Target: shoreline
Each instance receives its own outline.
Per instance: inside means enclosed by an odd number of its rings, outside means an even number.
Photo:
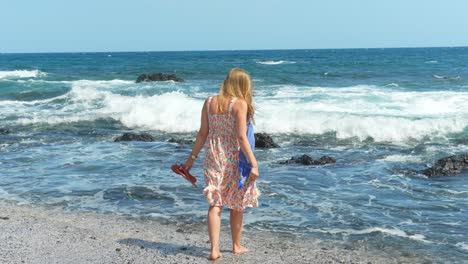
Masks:
[[[15,205],[0,203],[0,263],[212,263],[207,259],[210,246],[205,223],[199,223],[192,225],[162,224],[154,220],[132,218],[114,214],[103,214],[88,212],[67,211],[60,208],[25,205]],[[225,220],[222,225],[221,240],[222,258],[216,263],[366,263],[421,263],[427,261],[417,257],[401,257],[393,258],[382,252],[372,252],[361,248],[356,250],[343,248],[336,244],[317,240],[303,239],[268,232],[244,231],[243,244],[251,251],[242,255],[232,255],[229,225]]]

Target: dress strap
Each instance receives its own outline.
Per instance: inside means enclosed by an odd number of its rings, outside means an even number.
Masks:
[[[207,110],[209,116],[210,114],[210,106],[212,98],[211,95],[208,99],[207,104]]]
[[[232,108],[237,99],[238,98],[233,97],[235,98],[232,98],[230,103],[229,106],[229,114],[231,114],[232,110]]]

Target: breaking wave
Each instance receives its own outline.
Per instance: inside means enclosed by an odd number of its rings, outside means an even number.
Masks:
[[[47,73],[37,70],[14,70],[12,71],[0,71],[0,79],[20,78],[29,78],[42,77],[47,75]]]

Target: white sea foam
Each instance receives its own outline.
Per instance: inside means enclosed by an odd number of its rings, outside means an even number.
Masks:
[[[16,105],[16,110],[23,107],[23,111],[20,111],[23,116],[16,121],[22,124],[45,123],[52,124],[85,121],[91,121],[103,118],[110,118],[122,122],[125,126],[134,128],[139,127],[147,129],[161,130],[169,132],[188,132],[196,130],[199,119],[199,113],[204,101],[191,98],[179,92],[166,93],[161,95],[149,96],[126,96],[113,93],[109,91],[103,91],[92,88],[84,88],[82,82],[75,84],[71,91],[65,95],[69,103],[63,107],[55,110],[38,108],[33,111],[25,111],[29,105],[24,104]],[[18,102],[10,101],[11,105]],[[4,105],[3,101],[0,105]],[[47,100],[54,100],[55,98]]]
[[[110,80],[90,80],[82,79],[84,80],[70,81],[64,81],[64,83],[69,83],[73,85],[73,87],[77,87],[96,88],[103,88],[103,86],[109,86],[114,87],[117,85],[121,85],[134,84],[134,81],[116,79]]]
[[[424,235],[420,234],[409,234],[406,232],[400,229],[396,228],[390,229],[391,228],[372,227],[374,228],[369,228],[361,230],[347,229],[332,229],[322,230],[324,229],[317,230],[313,230],[318,232],[334,234],[353,235],[360,235],[374,233],[378,232],[380,233],[387,234],[393,236],[397,236],[407,238],[418,241],[428,243],[433,243],[430,241],[426,240]]]
[[[430,60],[432,61],[427,61],[424,63],[429,64],[438,63],[438,61],[436,60]]]
[[[294,64],[297,62],[291,61],[285,61],[281,60],[277,61],[273,61],[269,60],[270,61],[261,61],[255,62],[258,64],[269,65],[273,65],[290,64]]]
[[[460,248],[465,251],[468,251],[468,244],[461,242],[458,243],[454,246],[456,246]]]
[[[408,155],[402,155],[397,154],[393,155],[390,155],[382,159],[382,160],[392,162],[413,162],[415,163],[420,162],[422,161],[421,157]]]
[[[432,76],[437,79],[455,80],[458,80],[462,78],[459,76],[450,77],[452,76],[437,75],[435,74]]]
[[[404,142],[410,139],[422,139],[426,137],[443,137],[450,133],[463,131],[468,123],[468,92],[445,91],[441,92],[408,92],[396,91],[370,86],[363,85],[340,88],[281,86],[270,88],[277,91],[274,96],[257,96],[256,101],[258,109],[256,130],[260,132],[279,133],[290,133],[321,134],[335,131],[338,138],[348,138],[355,137],[363,140],[371,136],[376,141]],[[72,89],[68,94],[53,98],[26,102],[12,101],[0,101],[0,118],[12,115],[17,117],[16,121],[7,121],[25,124],[38,123],[54,123],[88,121],[104,118],[116,120],[131,128],[141,128],[171,132],[192,132],[198,130],[200,119],[200,112],[203,102],[203,98],[190,96],[182,92],[170,92],[152,96],[132,96],[117,94],[118,90],[135,88],[133,82],[120,80],[102,81],[79,80],[70,82]],[[389,156],[388,161],[411,159],[411,157]]]
[[[258,118],[257,129],[274,133],[288,133],[293,132],[319,134],[335,131],[338,138],[356,137],[363,139],[370,137],[377,141],[405,141],[409,139],[421,139],[427,136],[443,136],[453,132],[461,132],[468,125],[468,104],[464,103],[468,100],[468,92],[405,92],[384,90],[369,86],[357,86],[344,88],[302,87],[286,87],[278,90],[273,98],[258,98]]]
[[[46,76],[48,74],[47,73],[37,70],[15,70],[13,71],[0,71],[0,79],[17,78],[30,78]]]

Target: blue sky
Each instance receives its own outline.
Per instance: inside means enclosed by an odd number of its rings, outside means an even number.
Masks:
[[[0,0],[0,52],[65,52],[88,51],[142,51],[276,49],[353,48],[390,47],[468,46],[468,1],[464,0],[326,0],[321,1],[307,0],[239,0],[235,1],[219,0],[137,0],[130,1],[114,0],[85,0],[75,1],[53,0]]]

